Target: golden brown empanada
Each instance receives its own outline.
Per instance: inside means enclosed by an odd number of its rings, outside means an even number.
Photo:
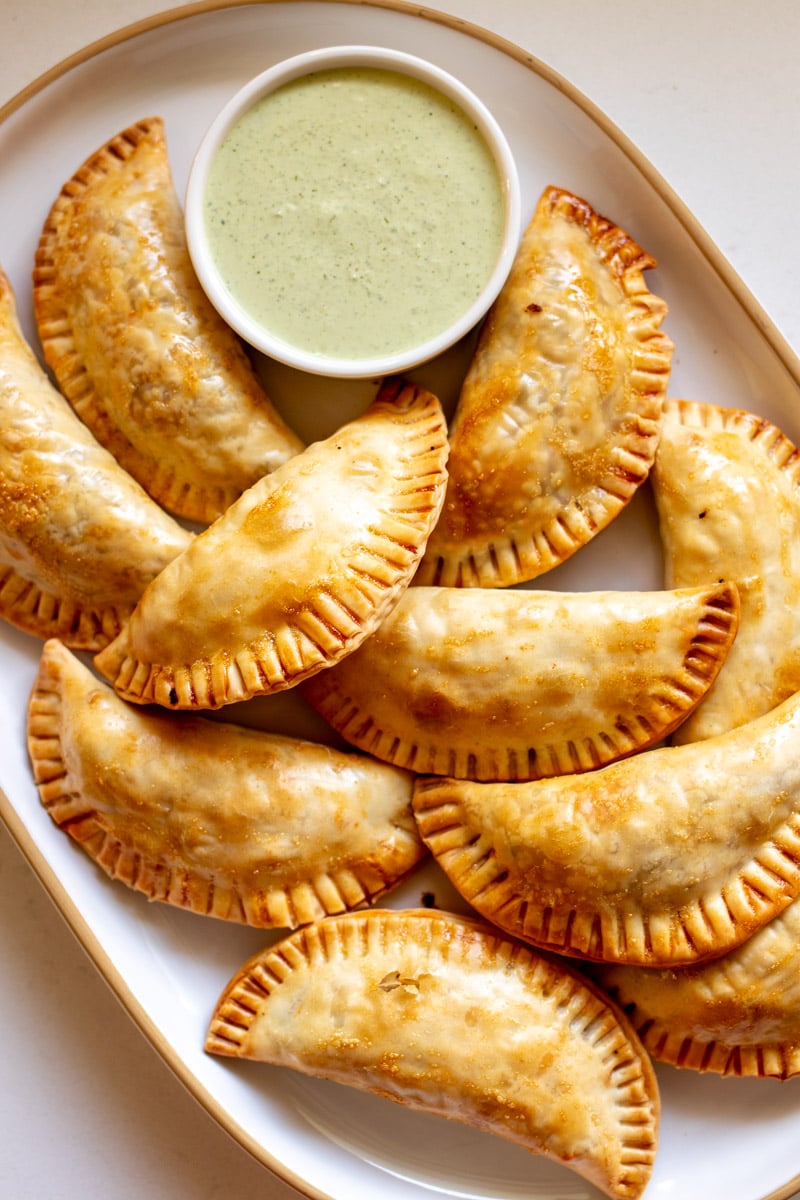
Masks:
[[[800,459],[794,445],[770,422],[749,412],[671,399],[665,407],[665,424],[652,478],[665,551],[667,587],[697,586],[724,578],[737,582],[741,599],[740,630],[729,659],[709,695],[676,734],[675,741],[694,741],[721,733],[768,711],[800,688]]]
[[[723,586],[668,592],[596,592],[567,594],[541,591],[420,587],[409,589],[385,621],[354,654],[308,681],[303,693],[331,725],[350,742],[380,758],[419,772],[482,780],[532,779],[592,769],[644,748],[661,739],[684,718],[712,684],[734,639],[739,616],[736,586]]]
[[[245,489],[303,447],[301,442],[272,408],[239,342],[207,300],[195,276],[186,247],[182,214],[172,179],[161,118],[149,118],[129,127],[93,154],[64,186],[46,221],[36,256],[34,279],[35,313],[45,357],[66,397],[96,436],[155,499],[175,513],[202,522],[214,520]]]
[[[22,335],[10,282],[0,269],[0,616],[19,628],[41,638],[57,636],[76,648],[98,650],[115,637],[149,581],[193,540],[191,535],[163,512],[99,444],[52,385]]]
[[[415,385],[386,381],[368,410],[327,439],[313,445],[252,487],[149,586],[121,634],[96,660],[98,668],[125,698],[142,703],[155,702],[171,708],[210,708],[291,687],[354,650],[391,610],[412,576],[441,507],[446,478],[447,432],[440,404],[432,394]]]
[[[783,910],[800,892],[800,692],[774,711],[743,727],[702,743],[653,749],[590,773],[524,783],[481,783],[432,778],[417,780],[413,803],[422,836],[460,894],[483,915],[512,934],[554,951],[590,959],[660,966],[687,964],[721,956]]]
[[[659,1101],[653,1068],[623,1017],[600,991],[560,963],[551,962],[475,920],[430,911],[408,910],[353,914],[313,924],[247,962],[225,989],[211,1020],[205,1048],[212,1053],[274,1063],[372,1092],[410,1107],[477,1126],[566,1165],[615,1198],[639,1198],[650,1176],[657,1144]]]
[[[411,775],[354,753],[195,716],[151,712],[127,704],[57,641],[46,642],[28,710],[28,747],[41,800],[55,823],[67,831],[107,874],[149,897],[206,915],[262,927],[291,927],[368,903],[394,886],[425,855],[410,808]]]
[[[626,233],[598,214],[584,200],[552,186],[542,195],[504,288],[486,320],[451,423],[450,479],[442,517],[430,540],[416,583],[464,586],[499,586],[534,578],[563,561],[607,525],[629,501],[650,470],[657,443],[673,345],[660,328],[667,305],[647,290],[642,272],[656,264]]]
[[[710,963],[676,970],[653,970],[617,965],[599,968],[599,980],[625,1008],[652,1056],[675,1066],[726,1075],[787,1078],[800,1074],[800,901],[796,901],[736,950]]]

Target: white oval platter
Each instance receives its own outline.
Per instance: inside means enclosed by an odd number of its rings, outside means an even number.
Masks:
[[[660,263],[648,282],[671,305],[666,327],[676,345],[671,394],[750,409],[769,417],[800,443],[800,364],[714,246],[651,166],[593,105],[532,56],[485,31],[402,1],[370,4],[335,0],[273,0],[251,4],[202,3],[163,14],[109,38],[62,64],[0,111],[0,261],[16,291],[26,332],[34,340],[30,283],[34,251],[44,218],[61,185],[89,153],[129,123],[156,112],[164,117],[174,174],[181,189],[201,134],[225,101],[249,78],[280,59],[319,46],[352,42],[385,44],[429,59],[458,76],[480,95],[504,127],[520,166],[524,221],[548,182],[573,189],[631,233]],[[334,1085],[266,1067],[213,1060],[201,1050],[210,1010],[223,985],[245,958],[271,938],[153,904],[111,882],[54,826],[38,802],[25,751],[24,710],[41,649],[36,641],[4,626],[0,631],[0,814],[72,929],[140,1028],[197,1099],[254,1156],[309,1197],[333,1200],[420,1200],[427,1196],[588,1200],[600,1194],[567,1171],[495,1139]],[[664,1119],[656,1170],[647,1194],[680,1196],[682,1200],[780,1200],[800,1185],[800,1081],[723,1080],[659,1067]],[[548,588],[661,587],[661,558],[652,509],[644,492],[613,526],[547,580]],[[364,407],[375,388],[369,380],[351,384],[306,376],[263,360],[260,365],[270,393],[304,439],[323,436]],[[244,706],[229,717],[330,740],[331,734],[290,696]],[[411,373],[452,405],[472,346],[469,339],[440,359]],[[437,869],[427,865],[388,900],[392,906],[415,906],[430,891],[440,907],[461,907]]]

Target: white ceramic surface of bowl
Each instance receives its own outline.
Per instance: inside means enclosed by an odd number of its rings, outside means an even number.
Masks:
[[[187,240],[192,261],[203,289],[219,313],[251,346],[272,358],[309,373],[344,378],[363,379],[401,373],[446,351],[480,322],[498,294],[508,274],[520,240],[520,186],[515,162],[503,131],[482,101],[453,75],[416,56],[382,47],[349,45],[328,47],[300,54],[276,64],[255,77],[231,98],[208,128],[196,152],[188,180],[185,209]],[[209,174],[229,134],[255,106],[289,83],[340,68],[370,68],[407,76],[434,90],[457,108],[477,131],[490,155],[499,188],[501,212],[499,246],[496,256],[488,261],[481,288],[442,317],[436,310],[424,333],[412,342],[365,350],[320,348],[313,345],[313,312],[316,293],[313,286],[302,289],[309,306],[308,335],[294,340],[284,332],[278,332],[224,279],[219,264],[219,251],[209,233],[208,208]],[[439,301],[439,291],[435,285],[423,290],[434,311]],[[394,329],[393,323],[387,319],[384,327]]]

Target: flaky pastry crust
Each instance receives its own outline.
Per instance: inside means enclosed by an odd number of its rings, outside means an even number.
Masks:
[[[41,638],[59,637],[75,648],[98,651],[116,636],[149,582],[192,541],[191,535],[160,509],[89,432],[47,377],[21,331],[11,284],[0,269],[0,616],[25,632]]]
[[[172,179],[162,120],[154,116],[131,125],[91,155],[62,189],[47,218],[37,250],[34,275],[35,314],[45,357],[67,399],[98,439],[157,501],[176,514],[205,524],[218,517],[241,492],[302,448],[302,444],[271,405],[237,337],[212,307],[197,281],[187,250],[181,209]]]
[[[100,671],[126,699],[175,709],[215,707],[288,688],[351,653],[386,616],[409,583],[441,507],[446,477],[447,437],[440,401],[417,385],[388,380],[368,410],[327,439],[313,445],[252,487],[149,586],[118,638],[95,660]]]
[[[660,328],[667,305],[647,289],[642,273],[656,262],[617,226],[594,211],[587,202],[560,188],[548,187],[543,194],[524,236],[507,282],[487,318],[461,391],[451,428],[450,481],[441,520],[431,538],[416,583],[461,586],[503,586],[534,578],[565,560],[616,517],[648,475],[656,451],[673,347]]]
[[[194,716],[147,711],[127,704],[57,641],[46,642],[28,709],[28,748],[41,801],[54,821],[110,876],[149,898],[205,915],[260,927],[291,927],[367,904],[386,893],[425,855],[410,808],[410,774],[368,758],[306,741]]]
[[[646,748],[668,734],[703,697],[716,678],[736,635],[739,597],[733,584],[713,587],[666,592],[608,592],[562,593],[515,589],[413,587],[357,651],[304,684],[304,695],[345,739],[377,757],[415,771],[479,780],[521,780],[589,770]]]
[[[624,1018],[600,991],[560,963],[551,962],[478,921],[428,910],[358,913],[313,924],[247,962],[224,990],[210,1021],[206,1047],[210,1053],[274,1063],[373,1092],[407,1106],[474,1125],[564,1164],[618,1200],[639,1198],[650,1176],[657,1142],[659,1102],[653,1069]]]
[[[784,1079],[800,1074],[800,902],[796,901],[734,951],[712,962],[677,970],[649,970],[618,965],[600,968],[597,978],[626,1010],[652,1057],[678,1067],[731,1076],[754,1076]]]
[[[800,692],[764,717],[716,738],[687,745],[654,749],[592,772],[526,783],[480,783],[428,777],[417,780],[413,802],[422,837],[459,892],[484,916],[512,934],[553,951],[594,960],[653,966],[683,965],[716,958],[738,946],[789,905],[800,892],[800,760],[796,751],[800,727]]]
[[[800,688],[800,454],[786,436],[771,422],[748,412],[708,404],[670,399],[666,404],[663,434],[652,475],[669,587],[695,586],[722,579],[735,581],[740,592],[741,620],[736,642],[712,691],[675,735],[675,741],[693,741],[723,733],[768,711]]]

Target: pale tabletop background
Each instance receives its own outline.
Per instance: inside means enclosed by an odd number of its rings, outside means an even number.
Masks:
[[[688,205],[795,350],[800,353],[800,225],[797,220],[800,191],[800,4],[792,0],[643,0],[452,0],[430,5],[493,31],[533,52],[589,97],[632,139]],[[184,1091],[113,997],[0,824],[0,1199],[5,1200],[142,1200],[228,1200],[236,1195],[268,1200],[289,1200],[297,1195],[241,1150]],[[70,53],[117,28],[170,7],[167,0],[0,0],[0,104]]]

